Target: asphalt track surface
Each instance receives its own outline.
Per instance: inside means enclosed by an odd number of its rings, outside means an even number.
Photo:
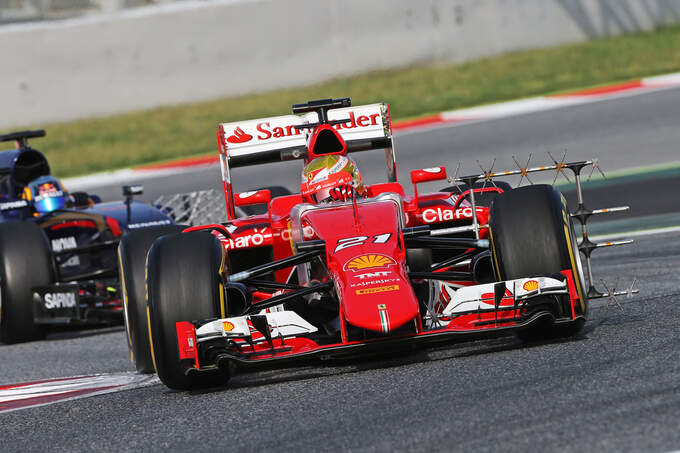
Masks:
[[[311,450],[408,451],[658,451],[680,449],[680,434],[677,423],[680,413],[680,334],[677,327],[680,312],[677,270],[680,266],[680,234],[640,237],[634,246],[600,251],[595,262],[598,276],[611,283],[619,282],[619,288],[638,276],[643,295],[613,303],[605,300],[592,301],[590,319],[581,335],[574,339],[526,346],[513,337],[457,344],[440,350],[405,353],[400,356],[331,365],[237,376],[227,388],[187,393],[170,391],[160,385],[1,414],[3,451],[93,451],[181,451],[307,451]],[[14,381],[44,377],[133,369],[125,362],[126,350],[123,330],[15,346],[0,346],[4,379]]]
[[[228,387],[198,392],[173,392],[160,385],[1,414],[1,451],[74,451],[245,450],[304,451],[308,450],[413,451],[667,451],[680,449],[680,390],[679,305],[680,233],[638,237],[634,245],[597,251],[594,261],[596,277],[621,290],[637,276],[641,295],[628,299],[592,301],[589,320],[582,334],[572,340],[526,345],[512,337],[456,344],[436,350],[416,351],[394,356],[237,376]],[[433,165],[458,151],[467,173],[476,171],[475,159],[490,162],[492,154],[512,162],[510,157],[569,148],[572,160],[599,157],[606,170],[678,160],[680,89],[568,108],[561,110],[396,137],[402,181],[408,169]],[[48,341],[0,347],[0,384],[81,374],[130,371],[123,329],[55,333]],[[218,186],[218,171],[211,169],[147,181],[147,195]],[[268,184],[289,183],[292,176],[273,172],[263,175]],[[679,212],[679,206],[664,204],[650,214]],[[380,164],[368,160],[361,168],[376,171]],[[235,184],[249,188],[247,175]],[[294,177],[300,166],[286,164]],[[458,161],[448,157],[449,168]]]

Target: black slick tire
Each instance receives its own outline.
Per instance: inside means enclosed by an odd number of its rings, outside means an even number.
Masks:
[[[182,321],[193,321],[220,317],[225,308],[220,274],[224,259],[222,246],[215,236],[206,232],[194,232],[164,236],[157,240],[151,248],[147,258],[147,300],[152,352],[156,370],[161,381],[170,388],[180,390],[221,385],[227,382],[228,376],[221,374],[188,375],[186,371],[189,365],[180,361],[176,330],[176,323]]]
[[[579,297],[579,303],[575,312],[577,318],[569,323],[540,325],[533,328],[519,331],[518,336],[525,340],[538,340],[576,335],[583,326],[587,312],[587,301],[579,253],[573,230],[573,224],[563,196],[550,185],[531,185],[504,192],[496,197],[491,204],[489,222],[491,237],[491,249],[494,271],[499,281],[536,276],[548,276],[559,273],[564,270],[571,270]]]
[[[45,336],[45,328],[35,323],[33,314],[32,287],[37,286],[50,285],[53,281],[53,271],[49,244],[45,235],[37,224],[30,222],[11,222],[0,223],[0,271],[1,293],[0,332],[0,340],[4,343],[18,343],[40,339]]]
[[[155,240],[164,235],[182,232],[183,226],[169,225],[141,229],[127,232],[121,239],[118,250],[118,260],[124,307],[125,323],[130,358],[139,373],[155,373],[150,347],[146,310],[145,281],[145,270],[147,253]]]

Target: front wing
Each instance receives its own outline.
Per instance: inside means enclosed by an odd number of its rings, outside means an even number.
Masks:
[[[264,367],[285,366],[311,358],[326,359],[348,357],[363,354],[402,349],[411,345],[423,345],[504,335],[510,332],[529,328],[544,323],[567,324],[576,321],[581,317],[574,308],[579,301],[570,271],[563,271],[561,276],[527,278],[467,287],[451,300],[445,309],[438,315],[425,315],[427,321],[419,331],[415,322],[413,332],[356,341],[334,342],[321,342],[316,328],[293,311],[279,311],[213,320],[196,327],[193,323],[185,321],[176,323],[180,359],[186,362],[188,374],[219,372],[233,373],[237,370],[246,370]],[[567,297],[572,309],[567,314],[540,304],[533,310],[527,310],[533,301],[546,300],[546,296]]]

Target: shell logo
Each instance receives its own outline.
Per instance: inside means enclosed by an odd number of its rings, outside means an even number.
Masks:
[[[234,328],[235,327],[233,323],[226,321],[225,321],[221,324],[223,324],[223,330],[226,332],[232,331]]]
[[[365,254],[356,257],[348,261],[344,266],[344,270],[350,270],[355,271],[373,268],[386,267],[390,265],[395,265],[396,261],[392,258],[382,254]]]
[[[523,285],[523,289],[527,291],[534,291],[538,289],[539,285],[538,281],[534,280],[528,280],[530,281],[526,281]]]

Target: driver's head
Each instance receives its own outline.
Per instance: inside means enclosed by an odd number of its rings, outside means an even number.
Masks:
[[[354,160],[346,156],[334,155],[329,155],[316,158],[305,166],[302,173],[301,195],[306,202],[320,203],[335,200],[342,200],[352,197],[355,193],[364,197],[365,191],[360,172]]]
[[[24,190],[23,198],[32,202],[36,211],[40,213],[46,213],[63,208],[68,198],[68,195],[58,179],[52,176],[41,176],[28,183]]]

